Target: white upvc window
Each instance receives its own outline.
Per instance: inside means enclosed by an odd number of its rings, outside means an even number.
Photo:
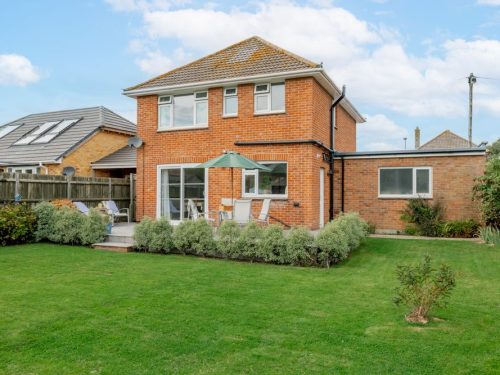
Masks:
[[[254,111],[256,114],[281,113],[285,111],[285,82],[279,83],[267,83],[255,84],[254,93]]]
[[[228,117],[233,116],[237,116],[238,112],[238,102],[237,89],[238,88],[235,87],[231,88],[224,88],[223,114],[223,116]]]
[[[14,173],[33,174],[38,174],[38,166],[17,166],[13,167],[10,167],[6,170],[10,173]]]
[[[384,167],[379,169],[379,198],[432,198],[432,167]]]
[[[243,170],[242,179],[242,189],[244,197],[260,197],[283,198],[287,198],[288,194],[288,166],[286,162],[259,162],[272,170],[269,172],[261,170]]]
[[[202,91],[184,95],[166,95],[158,97],[158,130],[171,130],[187,128],[206,127],[208,124],[208,91]]]

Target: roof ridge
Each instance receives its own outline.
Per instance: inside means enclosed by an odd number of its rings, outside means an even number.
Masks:
[[[133,90],[144,85],[172,74],[180,70],[198,63],[201,61],[209,58],[245,43],[246,43],[252,40],[255,40],[271,48],[280,53],[282,53],[299,61],[304,64],[308,65],[312,68],[318,67],[320,65],[293,53],[278,46],[256,35],[250,37],[240,41],[232,44],[224,48],[203,56],[195,60],[164,73],[154,77],[150,79],[125,89],[123,90],[126,91]]]
[[[101,109],[111,113],[112,114],[127,122],[135,127],[138,126],[135,123],[129,120],[123,116],[108,108],[104,107]]]

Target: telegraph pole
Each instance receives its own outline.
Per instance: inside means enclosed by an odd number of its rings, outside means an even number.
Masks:
[[[469,78],[468,76],[469,90],[469,115],[468,132],[468,136],[469,148],[473,147],[472,146],[472,129],[473,97],[473,86],[476,82],[476,78],[473,73],[470,73]]]

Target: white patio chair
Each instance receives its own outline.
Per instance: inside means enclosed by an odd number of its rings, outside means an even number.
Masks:
[[[233,220],[239,224],[244,225],[249,223],[251,219],[251,205],[252,201],[250,200],[240,200],[236,199],[234,202],[233,209]]]
[[[78,210],[83,214],[85,215],[89,215],[90,210],[89,209],[83,202],[79,201],[74,201],[73,203]]]
[[[130,219],[129,210],[130,209],[126,208],[119,209],[116,204],[113,200],[110,200],[106,201],[102,201],[103,205],[107,209],[108,213],[112,218],[112,222],[114,223],[116,218],[125,217],[127,218],[127,222],[130,223]]]
[[[222,223],[223,220],[231,220],[233,216],[233,212],[231,211],[219,211],[219,219]],[[234,206],[234,199],[228,198],[221,198],[221,205],[226,206]]]
[[[215,222],[215,219],[210,217],[208,213],[203,213],[198,211],[198,209],[196,205],[192,199],[188,199],[187,205],[188,213],[188,218],[193,219],[191,220],[196,220],[200,218],[204,218],[206,220],[210,222]]]
[[[267,225],[269,225],[269,213],[270,209],[271,199],[264,199],[262,203],[262,207],[260,213],[258,217],[254,219],[257,222],[263,223]]]

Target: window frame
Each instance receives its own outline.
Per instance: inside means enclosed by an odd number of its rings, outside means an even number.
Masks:
[[[260,170],[256,169],[242,169],[242,176],[241,187],[242,197],[247,198],[263,199],[267,198],[274,199],[288,199],[289,170],[288,162],[284,161],[259,161],[258,163],[263,165],[276,164],[286,164],[286,194],[258,194],[259,182],[259,174]],[[256,193],[245,193],[245,177],[250,175],[255,176],[255,181]]]
[[[28,174],[38,175],[39,173],[39,166],[35,165],[30,166],[28,165],[24,165],[22,166],[7,166],[7,172],[10,173],[17,173],[26,174],[28,173],[27,170],[31,170],[32,172]],[[21,170],[18,172],[16,172],[16,170]]]
[[[433,168],[428,166],[420,166],[416,167],[378,167],[378,198],[385,199],[413,199],[417,198],[432,199],[433,197]],[[381,194],[381,170],[389,170],[392,169],[412,169],[412,194]],[[429,170],[429,193],[417,193],[417,170]]]
[[[208,128],[208,121],[209,109],[208,100],[209,94],[207,89],[203,91],[196,91],[191,93],[174,95],[173,94],[159,95],[158,97],[157,104],[158,108],[157,112],[157,132],[168,131],[186,130],[195,129]],[[174,122],[175,102],[175,96],[184,96],[187,95],[193,95],[193,125],[175,126]],[[196,104],[201,102],[206,102],[207,106],[207,122],[197,123],[197,106]],[[170,111],[169,120],[168,124],[162,126],[161,119],[161,107],[169,107]],[[197,98],[197,94],[206,94],[206,96],[201,98]],[[164,97],[169,97],[168,101],[160,102],[161,98],[166,98]]]
[[[238,95],[238,87],[236,86],[234,87],[227,87],[223,88],[223,117],[237,117],[238,115],[239,104]],[[226,98],[236,98],[236,112],[232,113],[226,113]],[[227,90],[234,90],[236,91],[232,94],[227,94]]]
[[[254,115],[278,114],[286,112],[286,85],[285,81],[278,81],[280,82],[260,83],[254,83]],[[272,85],[284,85],[284,105],[283,109],[276,110],[272,110]],[[267,97],[267,110],[257,110],[257,97]],[[257,86],[262,86],[267,84],[267,91],[257,91]]]

